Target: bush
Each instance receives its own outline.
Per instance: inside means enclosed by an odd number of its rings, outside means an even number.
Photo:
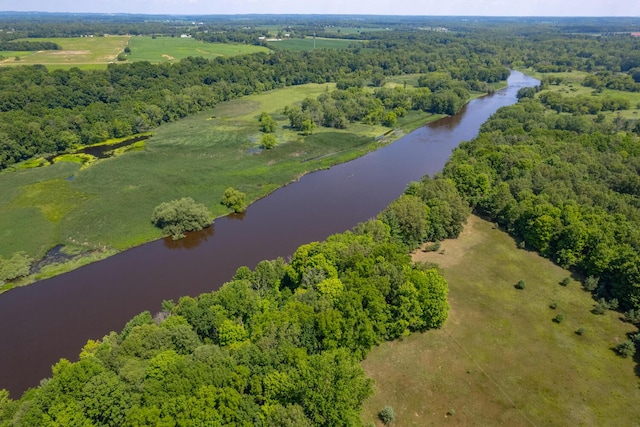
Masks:
[[[234,187],[229,187],[224,191],[221,203],[231,209],[236,213],[240,213],[245,211],[247,206],[246,198],[246,194],[240,191],[233,188]]]
[[[172,236],[174,240],[184,237],[184,233],[190,231],[198,231],[212,224],[211,215],[207,208],[202,204],[197,204],[192,198],[188,197],[167,202],[164,202],[155,208],[151,220],[154,225],[162,229],[164,234],[168,236]]]
[[[624,358],[632,357],[635,355],[636,351],[636,346],[634,342],[630,340],[627,340],[618,345],[615,349],[615,350],[618,354],[619,355]]]
[[[624,320],[627,322],[637,324],[635,323],[640,323],[640,309],[632,309],[624,313]]]
[[[589,276],[585,281],[583,285],[584,288],[589,291],[592,292],[596,290],[598,286],[599,280],[599,278],[593,276]]]
[[[520,290],[524,289],[526,285],[524,281],[522,280],[521,280],[516,283],[515,288]]]
[[[555,316],[553,320],[555,323],[559,323],[558,324],[563,322],[565,318],[564,314],[559,314]]]
[[[585,334],[586,332],[585,328],[582,328],[582,327],[578,329],[574,332],[578,335],[581,336]]]
[[[395,413],[392,407],[388,405],[382,409],[378,415],[380,419],[383,423],[384,425],[388,425],[392,424],[395,420]]]
[[[0,285],[4,282],[13,280],[25,276],[29,274],[33,259],[24,252],[16,252],[11,258],[7,259],[0,258]]]
[[[565,277],[565,279],[564,277],[560,283],[560,285],[564,286],[568,286],[570,282],[570,277]]]
[[[264,149],[270,149],[274,148],[277,144],[277,139],[274,134],[269,133],[267,133],[262,136],[261,140],[261,144]]]
[[[550,308],[555,310],[558,306],[558,303],[554,301],[555,302],[553,302],[549,305],[549,309]]]

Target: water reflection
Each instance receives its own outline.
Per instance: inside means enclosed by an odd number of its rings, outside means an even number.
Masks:
[[[196,248],[203,243],[204,243],[210,238],[214,236],[214,230],[215,224],[197,232],[188,232],[185,237],[177,240],[175,240],[171,237],[165,237],[163,240],[164,247],[171,250],[179,250],[184,249],[191,250]]]

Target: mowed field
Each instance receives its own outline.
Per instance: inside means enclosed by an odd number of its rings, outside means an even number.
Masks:
[[[0,61],[0,65],[25,65],[42,64],[50,68],[69,68],[75,66],[90,68],[105,67],[110,62],[115,61],[117,56],[128,43],[130,36],[109,36],[107,37],[50,38],[42,39],[29,39],[35,41],[51,41],[61,46],[62,50],[27,52],[0,52],[0,55],[7,57],[7,59]]]
[[[0,60],[0,66],[42,64],[51,69],[77,67],[83,69],[104,69],[111,62],[122,63],[127,62],[117,60],[118,55],[128,46],[131,50],[131,54],[127,56],[127,61],[148,61],[155,63],[176,61],[189,56],[210,58],[218,56],[231,56],[261,52],[270,52],[267,48],[259,46],[234,44],[206,43],[190,38],[170,37],[130,36],[107,36],[103,37],[53,38],[30,40],[52,41],[61,46],[63,50],[28,52],[0,51],[0,56],[4,56],[5,60]]]
[[[128,57],[128,61],[148,61],[154,63],[178,60],[188,57],[199,57],[210,58],[220,56],[233,56],[261,52],[269,52],[269,49],[262,46],[234,44],[207,43],[190,38],[170,37],[159,37],[153,38],[149,36],[136,36],[130,38],[129,45],[131,52]]]
[[[574,279],[566,287],[559,284],[570,273],[534,253],[519,249],[512,238],[486,221],[472,215],[464,231],[458,239],[443,242],[440,253],[417,251],[414,260],[439,263],[449,284],[451,311],[443,329],[413,334],[403,340],[385,343],[374,349],[362,364],[368,375],[376,381],[376,394],[365,403],[363,421],[382,426],[376,414],[386,405],[392,405],[396,414],[395,426],[640,426],[640,392],[637,361],[618,357],[612,349],[637,329],[621,321],[619,313],[591,314],[594,302]],[[526,288],[519,291],[513,287],[520,280],[525,280]],[[552,321],[559,313],[566,317],[560,324]],[[584,335],[575,333],[584,327]]]

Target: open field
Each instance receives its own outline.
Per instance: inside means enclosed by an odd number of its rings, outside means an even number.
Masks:
[[[122,63],[116,59],[118,55],[128,45],[132,53],[127,57],[127,61],[148,61],[154,63],[176,61],[189,56],[210,58],[218,56],[232,56],[260,52],[270,52],[267,48],[259,46],[234,44],[206,43],[191,38],[169,37],[161,37],[153,38],[149,36],[109,36],[99,37],[29,39],[35,41],[52,41],[61,46],[63,50],[51,51],[23,52],[14,52],[0,51],[0,55],[7,58],[0,61],[0,66],[13,65],[25,65],[42,64],[51,69],[78,67],[84,69],[106,68],[107,63],[113,62]]]
[[[306,37],[302,39],[295,38],[272,42],[269,42],[270,45],[278,48],[287,49],[298,51],[309,51],[314,49],[314,37]],[[320,49],[344,49],[353,44],[362,44],[362,41],[345,39],[324,38],[316,37],[315,40],[315,48]]]
[[[380,146],[374,139],[390,130],[384,127],[353,124],[346,130],[317,128],[312,136],[304,137],[288,128],[288,119],[282,112],[285,106],[299,102],[306,97],[315,97],[334,86],[312,84],[278,90],[221,104],[215,109],[162,126],[139,148],[117,156],[85,163],[77,156],[64,156],[50,166],[2,172],[0,177],[0,256],[7,257],[20,249],[39,259],[52,247],[61,244],[75,250],[82,250],[106,256],[160,237],[160,230],[151,225],[150,218],[154,208],[161,202],[189,196],[208,207],[214,216],[226,214],[229,210],[220,204],[223,191],[230,186],[246,193],[250,202],[307,173],[355,158]],[[261,150],[258,117],[263,111],[271,114],[278,123],[276,134],[278,145],[272,150]],[[424,114],[412,116],[404,129],[409,131],[431,118]]]
[[[190,38],[170,37],[159,37],[153,38],[149,36],[137,36],[131,38],[129,42],[131,53],[128,58],[129,61],[148,61],[154,63],[178,60],[191,56],[209,58],[220,56],[231,56],[261,52],[270,52],[267,48],[260,46],[235,44],[207,43]]]
[[[49,41],[54,42],[61,46],[63,50],[28,52],[0,52],[0,55],[9,57],[1,62],[0,65],[25,65],[42,64],[50,68],[69,68],[74,66],[104,64],[105,65],[116,60],[117,55],[122,51],[129,41],[130,36],[110,36],[106,37],[53,38],[39,39],[29,39],[33,41]],[[20,60],[16,61],[14,56],[20,56]]]
[[[413,256],[415,260],[439,263],[449,283],[451,311],[443,329],[409,336],[403,340],[386,343],[374,349],[363,363],[365,370],[376,382],[376,394],[365,403],[363,422],[376,421],[376,414],[386,405],[392,405],[396,414],[395,426],[461,425],[488,426],[577,426],[640,426],[640,395],[639,380],[634,371],[637,367],[633,360],[620,358],[612,350],[634,327],[620,321],[618,313],[608,312],[600,316],[589,313],[595,303],[574,279],[565,287],[558,283],[570,273],[534,253],[518,249],[512,238],[482,219],[472,216],[459,239],[443,242],[440,253],[419,251]],[[519,280],[525,280],[526,288],[518,291],[513,285]],[[564,321],[556,323],[551,320],[560,313],[566,317]],[[582,336],[574,332],[580,328],[586,329]],[[555,310],[549,307],[554,302],[558,305]]]

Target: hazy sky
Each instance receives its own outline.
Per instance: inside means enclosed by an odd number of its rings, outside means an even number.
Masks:
[[[278,14],[286,13],[299,14],[376,14],[399,15],[444,15],[521,16],[631,16],[640,17],[640,0],[107,0],[0,0],[0,11],[96,12],[109,13],[184,14],[236,14],[265,13]]]

